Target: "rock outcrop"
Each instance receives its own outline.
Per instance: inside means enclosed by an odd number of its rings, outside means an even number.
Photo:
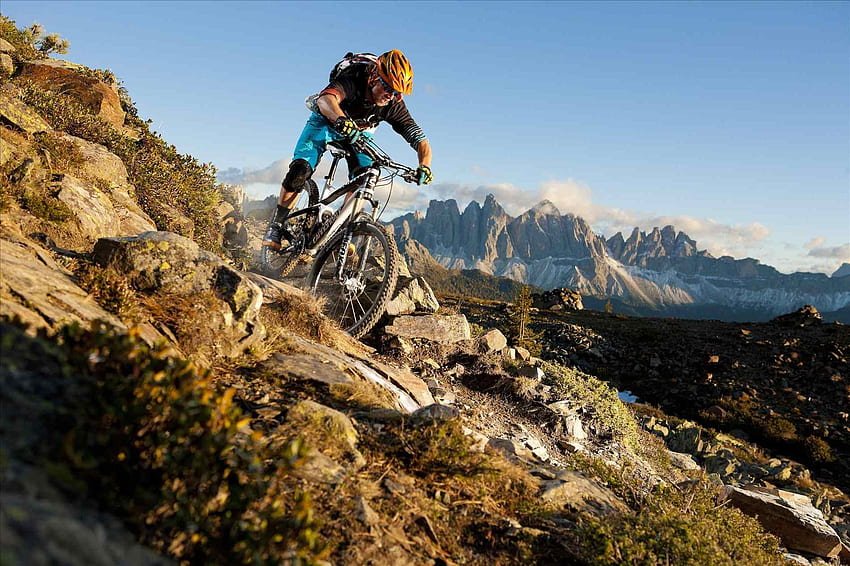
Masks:
[[[578,311],[583,309],[583,302],[580,294],[568,288],[561,288],[559,289],[553,289],[540,294],[532,294],[533,307],[541,309],[559,310],[572,311]]]
[[[230,356],[236,356],[265,337],[265,331],[258,317],[263,295],[258,286],[247,277],[213,254],[200,249],[196,243],[176,234],[165,232],[148,232],[132,237],[99,239],[93,251],[93,258],[102,265],[111,267],[126,276],[131,285],[143,292],[157,292],[177,294],[190,297],[210,290],[222,303],[221,308],[210,314],[209,322],[222,336],[222,344],[228,345],[224,354]]]
[[[125,114],[122,108],[116,83],[110,86],[95,77],[86,74],[83,67],[66,61],[56,60],[25,61],[19,68],[19,78],[31,81],[43,89],[72,97],[80,104],[108,123],[118,128],[123,126]]]
[[[836,557],[841,551],[841,541],[834,529],[827,524],[821,512],[813,507],[809,498],[801,495],[779,490],[774,493],[751,489],[743,489],[732,486],[725,486],[722,501],[727,500],[746,514],[757,517],[760,523],[769,531],[778,536],[789,549],[805,552],[826,558]]]
[[[400,316],[393,319],[391,324],[387,325],[384,330],[388,334],[405,338],[419,338],[439,343],[452,343],[471,339],[471,331],[465,316],[459,315],[438,316],[434,315],[421,315],[419,316]]]

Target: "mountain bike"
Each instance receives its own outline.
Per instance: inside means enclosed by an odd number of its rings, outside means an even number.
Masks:
[[[374,196],[375,188],[391,184],[397,176],[411,183],[416,183],[416,170],[394,161],[371,138],[364,138],[353,145],[340,142],[330,142],[327,146],[333,158],[321,196],[315,183],[310,181],[307,206],[291,213],[284,227],[285,244],[278,251],[263,246],[260,263],[268,274],[280,278],[290,274],[299,263],[312,261],[306,285],[312,294],[323,299],[325,315],[338,322],[341,327],[357,339],[366,334],[383,315],[395,289],[398,277],[400,255],[392,234],[378,222],[380,203]],[[335,189],[333,182],[339,162],[354,151],[365,153],[374,163],[361,171],[345,185]],[[343,196],[346,200],[335,213],[329,206]],[[366,211],[366,205],[371,205],[371,212]]]

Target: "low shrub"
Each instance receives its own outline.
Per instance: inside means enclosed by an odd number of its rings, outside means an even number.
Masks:
[[[617,391],[599,379],[576,370],[548,362],[543,362],[542,368],[554,388],[555,397],[572,402],[574,410],[581,411],[590,418],[590,422],[597,430],[618,440],[633,449],[638,448],[638,426],[633,416],[624,403],[619,400]]]
[[[657,565],[670,564],[700,566],[705,564],[734,566],[739,564],[780,565],[784,563],[776,538],[764,532],[757,521],[733,508],[715,506],[715,489],[703,479],[683,490],[669,488],[657,490],[637,512],[603,519],[587,518],[580,523],[580,537],[583,557],[590,565]]]
[[[91,295],[99,305],[107,311],[118,316],[123,322],[134,323],[141,322],[144,317],[144,313],[141,303],[141,299],[136,293],[126,278],[111,267],[101,267],[95,264],[86,262],[78,264],[75,273],[79,285]]]
[[[73,215],[69,206],[50,194],[44,188],[36,188],[30,187],[21,192],[18,199],[22,208],[28,211],[38,218],[52,222],[63,222],[69,220]]]
[[[797,439],[797,433],[795,425],[790,421],[777,415],[772,415],[761,418],[755,418],[754,423],[761,434],[769,440],[776,442],[793,441]]]
[[[36,136],[39,148],[45,152],[49,157],[49,161],[51,169],[63,172],[72,172],[82,164],[84,159],[83,154],[75,144],[71,141],[62,137],[55,132],[46,132]]]
[[[308,562],[322,553],[309,497],[294,490],[288,473],[303,462],[307,449],[298,438],[269,451],[260,432],[252,431],[248,420],[234,402],[234,389],[219,391],[212,386],[210,374],[197,369],[191,362],[170,356],[166,347],[149,348],[132,332],[125,335],[97,322],[89,332],[75,325],[63,327],[57,336],[69,375],[74,376],[76,392],[57,429],[69,431],[56,450],[64,455],[70,469],[90,486],[90,494],[129,523],[145,543],[185,563],[267,563],[302,559]]]
[[[48,58],[48,52],[43,51],[38,48],[35,43],[35,39],[32,32],[32,28],[18,29],[15,21],[0,13],[0,37],[10,43],[15,49],[12,56],[17,60],[34,60]]]
[[[803,446],[807,454],[812,461],[819,464],[825,464],[834,462],[836,458],[829,444],[821,438],[810,435],[803,442]]]

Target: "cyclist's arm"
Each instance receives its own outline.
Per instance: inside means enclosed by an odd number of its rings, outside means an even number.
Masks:
[[[424,139],[419,142],[417,149],[418,160],[420,165],[424,165],[430,167],[431,163],[432,156],[432,152],[430,144],[427,139]]]
[[[333,91],[323,93],[317,100],[317,104],[320,112],[332,124],[339,118],[346,115],[340,107],[341,97]]]

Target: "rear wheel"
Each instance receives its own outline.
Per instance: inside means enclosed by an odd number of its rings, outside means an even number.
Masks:
[[[353,224],[350,231],[344,230],[333,237],[317,256],[308,279],[309,288],[314,295],[325,300],[323,310],[325,315],[339,323],[341,327],[356,338],[363,336],[372,328],[384,313],[396,286],[399,267],[399,253],[391,234],[372,221],[362,221]],[[341,277],[337,276],[339,264],[345,254]]]
[[[285,223],[286,234],[279,251],[266,246],[261,246],[260,257],[261,268],[265,275],[278,279],[285,277],[300,265],[305,272],[302,255],[306,246],[306,241],[317,220],[317,211],[292,218],[290,217]],[[311,178],[309,185],[307,203],[302,205],[303,197],[299,199],[298,209],[304,208],[318,204],[319,198],[318,186]]]

